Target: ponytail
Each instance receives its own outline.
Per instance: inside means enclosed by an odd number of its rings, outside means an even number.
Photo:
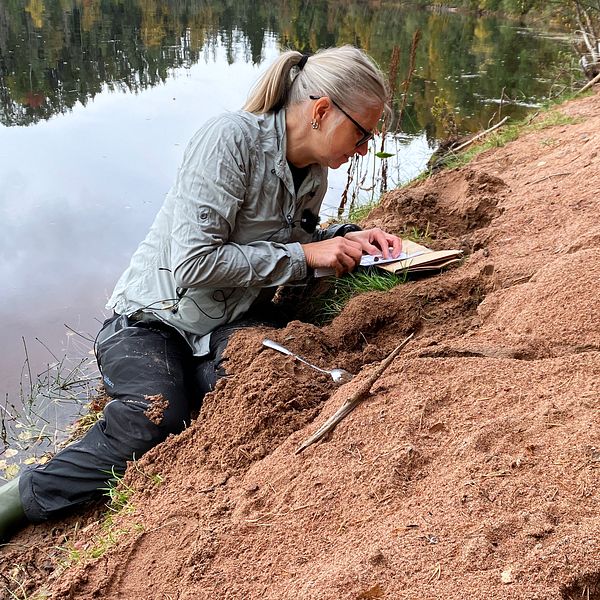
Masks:
[[[282,54],[268,69],[260,79],[252,90],[243,108],[246,111],[258,114],[279,110],[285,106],[289,95],[290,89],[294,80],[291,73],[292,69],[298,66],[305,56],[301,53],[296,51],[287,51]]]

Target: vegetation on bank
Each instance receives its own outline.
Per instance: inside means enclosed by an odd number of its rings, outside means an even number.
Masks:
[[[569,20],[575,22],[577,10],[583,9],[600,11],[600,6],[596,0],[479,0],[438,0],[434,2],[417,2],[422,6],[437,6],[447,8],[461,8],[467,10],[501,12],[511,15],[523,16],[535,13],[535,16],[550,17],[560,16]]]
[[[566,116],[554,110],[559,103],[555,102],[545,108],[541,119],[535,119],[540,115],[539,111],[521,121],[510,123],[486,136],[478,142],[458,153],[450,151],[436,162],[436,167],[457,168],[467,164],[481,153],[496,147],[501,147],[523,135],[531,131],[536,131],[558,125],[573,124],[580,121],[574,118]],[[561,99],[561,103],[571,99],[573,95],[569,94]],[[431,171],[426,171],[420,178],[431,176]]]

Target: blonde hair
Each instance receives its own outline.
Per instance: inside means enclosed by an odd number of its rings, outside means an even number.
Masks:
[[[274,111],[308,100],[310,95],[317,96],[327,96],[349,110],[359,112],[368,107],[383,104],[385,113],[389,113],[387,82],[378,66],[365,52],[349,45],[320,50],[306,59],[302,68],[297,68],[304,55],[297,51],[286,51],[270,66],[251,91],[243,110],[258,114]]]

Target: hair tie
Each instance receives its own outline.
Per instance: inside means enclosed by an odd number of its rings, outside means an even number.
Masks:
[[[300,60],[297,64],[298,69],[301,71],[304,67],[309,57],[309,55],[307,54],[302,54],[302,56]]]

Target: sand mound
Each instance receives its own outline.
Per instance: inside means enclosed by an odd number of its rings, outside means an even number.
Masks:
[[[423,232],[428,232],[433,238],[457,237],[473,230],[488,226],[494,218],[503,212],[497,206],[508,192],[508,187],[502,179],[481,171],[466,168],[462,170],[444,172],[418,185],[388,193],[368,218],[368,224],[377,225],[385,229],[394,231],[416,229]]]

